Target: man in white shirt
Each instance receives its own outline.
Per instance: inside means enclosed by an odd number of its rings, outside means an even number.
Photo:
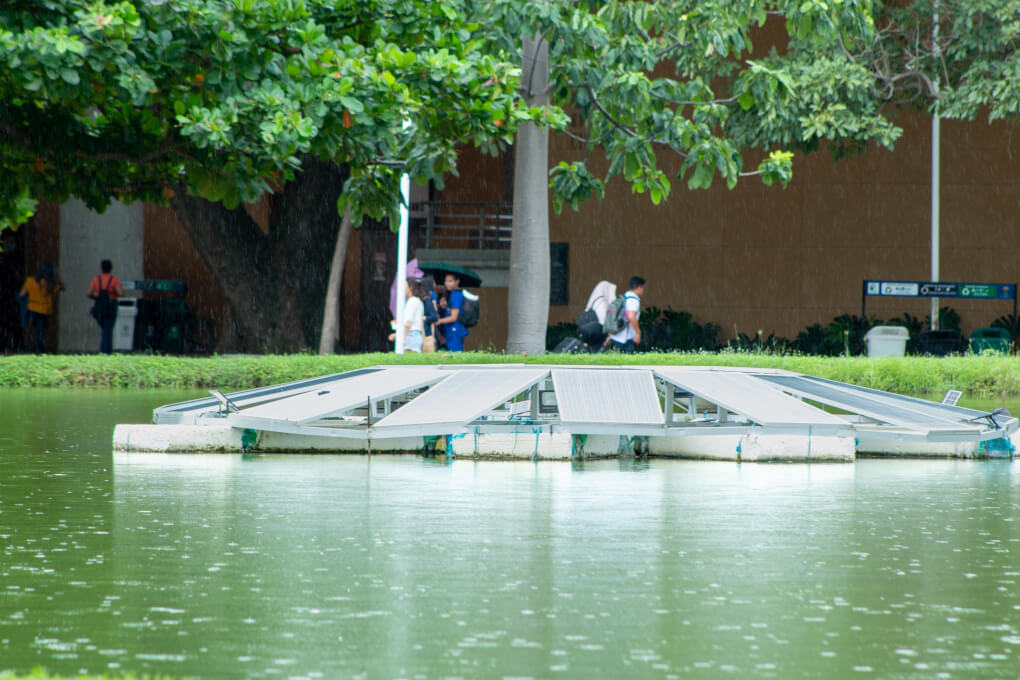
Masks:
[[[630,278],[628,290],[624,295],[625,302],[623,312],[625,320],[625,326],[619,331],[609,336],[610,347],[624,353],[634,354],[641,341],[641,332],[638,322],[641,306],[640,299],[644,292],[646,280],[638,276]]]

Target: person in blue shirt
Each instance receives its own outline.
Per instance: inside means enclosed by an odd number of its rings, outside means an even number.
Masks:
[[[442,333],[444,337],[447,351],[456,352],[463,352],[464,338],[470,332],[458,321],[464,298],[463,293],[460,289],[460,279],[456,274],[448,273],[445,277],[444,286],[449,293],[448,305],[449,311],[448,315],[439,319],[435,324],[442,327]]]

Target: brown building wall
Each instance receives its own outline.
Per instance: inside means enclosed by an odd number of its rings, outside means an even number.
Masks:
[[[474,147],[465,146],[460,151],[457,162],[458,176],[448,176],[437,200],[455,202],[512,202],[512,174],[513,160],[511,150],[497,156],[486,155]],[[507,289],[500,287],[486,287],[483,280],[483,287],[471,290],[478,294],[481,312],[479,324],[470,329],[470,334],[465,340],[465,350],[491,350],[500,351],[505,348],[508,330],[508,310]]]
[[[690,311],[699,323],[715,322],[726,340],[738,331],[752,335],[759,330],[791,338],[810,324],[825,324],[838,314],[860,314],[862,279],[929,279],[930,119],[905,111],[898,121],[905,131],[893,152],[873,147],[864,155],[834,163],[826,152],[796,157],[793,182],[786,188],[764,186],[755,178],[745,178],[732,192],[720,183],[706,191],[690,191],[676,180],[669,200],[657,207],[618,178],[610,181],[605,198],[550,217],[550,240],[569,243],[569,304],[550,307],[550,323],[575,320],[594,284],[604,278],[623,286],[633,273],[649,279],[644,304]],[[1020,240],[1020,128],[1000,123],[942,121],[941,280],[1016,282]],[[221,347],[229,346],[229,309],[216,282],[170,209],[146,205],[144,270],[146,279],[183,279],[189,284],[188,304],[197,316],[215,319]],[[497,201],[512,199],[511,157],[490,157],[466,147],[458,160],[459,177],[449,177],[440,200]],[[369,303],[362,289],[362,233],[356,230],[348,251],[344,282],[343,345],[354,348],[364,341],[359,310]],[[467,349],[504,348],[507,334],[507,288],[479,288],[484,316],[467,340]],[[59,206],[43,205],[33,224],[25,226],[24,265],[29,273],[59,252]],[[966,333],[1012,311],[1012,302],[976,302],[953,299],[942,302],[960,312]],[[869,298],[867,313],[886,320],[906,312],[923,319],[929,312],[929,301],[903,298]],[[553,138],[550,163],[578,157],[582,152],[566,137]],[[675,175],[680,159],[662,153],[659,165]]]
[[[706,191],[689,191],[682,182],[674,182],[670,199],[656,208],[645,195],[634,195],[619,177],[609,183],[604,201],[589,201],[579,210],[550,215],[550,240],[570,242],[570,306],[551,308],[550,323],[574,320],[594,284],[603,277],[623,287],[633,273],[650,280],[643,304],[691,311],[699,323],[714,322],[728,338],[737,330],[753,335],[757,330],[792,338],[812,322],[825,324],[840,313],[860,314],[862,279],[928,280],[930,272],[930,120],[907,111],[899,121],[905,131],[893,152],[875,147],[862,156],[833,163],[827,152],[796,157],[793,180],[785,190],[747,177],[731,192],[721,182]],[[1016,215],[1020,200],[1020,131],[1009,126],[944,121],[942,127],[941,280],[1015,282],[1018,278],[1014,262],[1020,254]],[[965,332],[988,324],[998,316],[1012,312],[1012,302],[972,302],[955,299],[942,301],[962,314]],[[930,302],[903,298],[868,299],[868,314],[887,319],[906,312],[925,318]],[[571,142],[559,136],[552,144],[551,163],[578,155]],[[659,163],[674,174],[680,163],[662,154]]]

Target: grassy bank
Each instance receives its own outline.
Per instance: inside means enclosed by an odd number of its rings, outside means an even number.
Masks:
[[[16,355],[0,357],[0,387],[148,388],[152,387],[240,389],[382,364],[525,363],[621,365],[639,364],[713,365],[780,368],[894,392],[940,394],[949,389],[960,389],[973,396],[1020,395],[1020,358],[1001,356],[913,357],[872,359],[865,357],[780,356],[760,353],[724,352],[700,353],[570,355],[518,356],[484,353],[415,355],[371,354],[317,356],[310,354],[287,355],[188,357],[137,355]]]

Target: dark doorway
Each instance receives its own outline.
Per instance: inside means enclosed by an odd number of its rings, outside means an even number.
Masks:
[[[396,271],[397,234],[390,231],[388,224],[366,221],[361,228],[361,293],[360,326],[361,330],[359,351],[390,351],[392,347],[388,340],[392,318],[389,308],[390,290]]]
[[[26,277],[24,244],[25,240],[25,228],[16,231],[8,230],[0,231],[0,290],[0,353],[15,353],[23,350],[23,331],[21,327],[18,308],[15,297]]]

